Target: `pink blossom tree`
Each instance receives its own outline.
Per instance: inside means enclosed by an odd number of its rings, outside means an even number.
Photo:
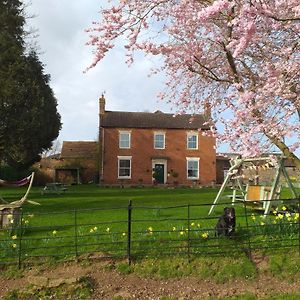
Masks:
[[[91,68],[104,58],[107,52],[113,49],[117,40],[123,40],[128,64],[133,63],[135,51],[142,51],[147,55],[159,56],[162,60],[162,67],[152,72],[163,72],[166,77],[166,89],[158,95],[162,99],[174,103],[179,113],[189,111],[197,113],[208,109],[211,113],[207,120],[211,125],[213,132],[217,122],[223,123],[224,129],[222,133],[215,133],[220,141],[228,141],[232,149],[246,156],[256,156],[269,149],[270,145],[276,146],[286,156],[292,159],[300,170],[300,161],[295,153],[300,146],[300,100],[299,96],[300,86],[300,0],[117,0],[110,8],[101,10],[101,19],[88,29],[90,36],[88,44],[95,48],[95,57]]]

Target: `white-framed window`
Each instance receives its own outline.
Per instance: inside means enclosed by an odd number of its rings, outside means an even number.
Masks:
[[[130,179],[131,177],[131,164],[132,156],[118,156],[118,178],[121,179]]]
[[[154,135],[154,148],[157,149],[165,149],[165,133],[163,132],[155,132]]]
[[[127,131],[119,131],[119,148],[124,149],[129,149],[131,146],[131,132]]]
[[[187,159],[187,179],[199,179],[199,161],[200,159],[196,157],[190,157],[185,159]]]
[[[187,134],[187,149],[196,150],[198,149],[198,133],[194,132],[190,132],[188,133]]]

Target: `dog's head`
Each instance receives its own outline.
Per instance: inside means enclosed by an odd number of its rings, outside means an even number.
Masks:
[[[235,219],[235,209],[232,207],[228,207],[224,208],[224,217],[229,220],[231,220]]]

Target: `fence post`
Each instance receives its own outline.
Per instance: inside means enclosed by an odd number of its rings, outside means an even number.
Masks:
[[[187,207],[188,209],[188,250],[187,248],[188,252],[188,261],[190,264],[190,206],[189,203]]]
[[[74,213],[74,241],[75,251],[76,261],[78,257],[78,239],[77,224],[77,211],[75,208]]]
[[[128,224],[127,241],[127,253],[128,263],[130,266],[131,262],[131,231],[132,213],[132,200],[129,200],[128,209]]]
[[[299,246],[298,251],[300,256],[300,197],[298,197],[298,212],[297,210],[298,214],[298,241],[299,239],[298,248]]]
[[[20,207],[20,212],[19,217],[20,215],[19,227],[19,231],[18,248],[18,268],[21,269],[22,257],[22,243],[23,227],[23,213],[21,208]]]
[[[247,212],[246,203],[247,202],[243,201],[244,206],[244,210],[246,225],[247,230],[248,244],[248,249],[247,253],[246,253],[249,259],[252,260],[251,242],[250,233],[251,235],[250,230],[248,220]]]

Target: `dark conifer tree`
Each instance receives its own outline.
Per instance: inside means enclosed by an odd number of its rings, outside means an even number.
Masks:
[[[40,61],[35,51],[30,51],[29,54],[25,54],[24,39],[25,34],[24,29],[25,19],[23,15],[23,7],[21,2],[17,0],[0,0],[0,160],[4,160],[10,165],[16,168],[21,169],[26,168],[39,159],[42,152],[51,147],[51,143],[58,135],[61,126],[60,117],[57,111],[57,102],[49,85],[50,76],[44,73],[43,65]]]

